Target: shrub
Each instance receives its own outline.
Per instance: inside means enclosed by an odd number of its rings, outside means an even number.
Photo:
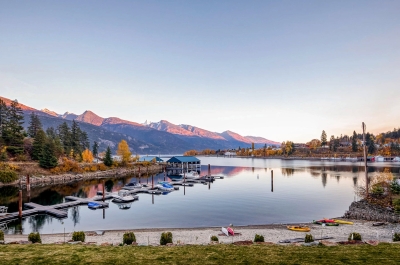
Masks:
[[[28,240],[32,242],[33,243],[42,243],[41,238],[39,233],[38,232],[36,233],[30,233],[28,236]]]
[[[359,233],[353,232],[352,234],[351,232],[348,238],[349,242],[351,240],[356,240],[361,241],[362,239],[361,235]]]
[[[261,235],[256,234],[254,240],[254,242],[264,242],[264,237]]]
[[[126,232],[128,233],[124,233],[123,238],[123,244],[131,245],[134,242],[136,242],[136,238],[134,233],[132,232]]]
[[[160,245],[166,245],[168,243],[172,243],[172,233],[170,232],[163,232],[161,235],[160,241]]]
[[[396,181],[398,180],[393,180],[391,183],[391,189],[392,193],[396,194],[400,194],[400,184]]]
[[[106,166],[103,164],[99,164],[98,166],[99,170],[104,171],[108,170],[107,169],[107,166]]]
[[[313,236],[310,234],[306,234],[305,239],[305,243],[315,242],[314,241]]]
[[[393,242],[395,242],[400,241],[400,233],[394,233],[393,238]]]
[[[0,182],[5,183],[9,183],[13,182],[18,179],[17,173],[15,171],[8,169],[1,170],[0,168]]]
[[[4,241],[4,233],[1,229],[0,232],[0,241]]]
[[[220,241],[219,240],[217,236],[211,236],[211,241],[216,242]]]
[[[85,242],[85,233],[83,231],[79,231],[77,232],[73,232],[72,239],[74,241],[78,241]]]

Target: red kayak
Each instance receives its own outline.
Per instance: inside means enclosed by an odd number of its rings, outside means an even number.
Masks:
[[[231,227],[227,227],[228,233],[233,236],[234,236],[234,231]]]
[[[320,219],[322,220],[318,220],[317,222],[326,223],[335,223],[335,221],[331,219]]]

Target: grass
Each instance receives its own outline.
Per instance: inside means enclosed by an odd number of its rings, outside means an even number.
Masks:
[[[398,264],[400,257],[400,244],[389,244],[385,243],[374,247],[369,245],[325,247],[325,246],[310,247],[263,245],[242,246],[226,245],[194,246],[156,247],[140,247],[126,246],[122,247],[110,246],[56,245],[8,245],[0,246],[0,260],[2,265],[11,264],[126,264],[134,263],[139,264],[258,264],[359,264]]]

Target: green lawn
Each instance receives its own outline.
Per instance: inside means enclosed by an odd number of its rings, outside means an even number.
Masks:
[[[369,245],[349,246],[338,246],[332,247],[318,246],[310,247],[263,245],[242,246],[226,245],[196,246],[152,247],[137,247],[127,246],[121,247],[109,246],[105,247],[78,245],[0,245],[0,264],[117,264],[218,264],[311,264],[315,265],[326,264],[400,264],[400,244],[380,244],[374,247]]]

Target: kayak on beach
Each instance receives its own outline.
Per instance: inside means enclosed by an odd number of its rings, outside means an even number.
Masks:
[[[307,226],[287,226],[287,229],[294,231],[303,232],[309,232],[310,230],[311,229]]]
[[[326,222],[316,221],[314,219],[313,223],[315,224],[322,225],[324,224],[326,226],[339,226],[339,223],[329,223],[331,222],[325,223]]]
[[[230,235],[234,236],[234,231],[231,227],[227,227],[227,230]]]
[[[346,224],[353,225],[353,222],[343,220],[335,219],[331,219],[334,220],[335,223],[342,224]]]

